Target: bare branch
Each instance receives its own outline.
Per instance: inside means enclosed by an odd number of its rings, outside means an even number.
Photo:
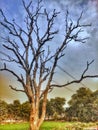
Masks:
[[[9,59],[1,58],[0,58],[2,61],[13,62],[19,63],[17,60],[9,55],[8,55],[5,53],[1,51],[0,50],[0,54],[1,54],[8,58]]]
[[[81,76],[82,77],[84,77],[85,74],[89,68],[89,66],[95,61],[93,60],[90,62],[87,61],[87,65],[86,68]]]
[[[85,75],[85,74],[89,68],[89,66],[95,61],[93,60],[89,63],[88,61],[87,63],[87,67],[86,68],[81,75],[80,79],[78,80],[76,79],[72,81],[66,83],[62,85],[52,84],[51,83],[51,87],[64,87],[70,85],[74,83],[80,83],[83,79],[92,78],[98,78],[98,75]]]
[[[18,26],[19,32],[20,37],[23,32],[27,37],[28,35],[28,33],[24,30],[23,30],[21,26],[16,23],[14,19],[13,21],[14,25],[16,25],[17,28]]]
[[[21,92],[26,93],[24,92],[26,91],[22,90],[12,87],[12,85],[9,85],[9,86],[12,90]]]
[[[47,20],[47,27],[46,31],[42,37],[40,41],[41,41],[42,45],[43,44],[48,41],[53,39],[55,34],[59,33],[58,32],[58,30],[52,31],[52,28],[54,24],[54,20],[60,12],[56,12],[56,10],[54,9],[52,14],[50,18],[49,15],[47,11],[46,12],[46,8],[44,11],[44,15],[46,16]]]
[[[26,68],[25,67],[27,66],[24,66],[24,64],[23,60],[24,60],[20,53],[17,51],[15,51],[15,47],[13,48],[9,47],[5,45],[3,45],[6,49],[12,51],[15,56],[16,56],[19,61],[18,63],[22,65],[23,68],[25,68],[26,71]]]
[[[0,21],[0,24],[8,30],[10,34],[14,35],[12,36],[17,36],[18,34],[17,30],[16,29],[14,24],[8,21],[2,10],[0,10],[0,12],[2,15],[4,19],[4,22]]]
[[[24,0],[22,0],[23,4],[24,7],[29,17],[32,18],[32,15],[29,10],[30,6],[32,3],[32,1],[29,1],[31,2],[27,5],[26,5]]]
[[[4,63],[4,68],[0,69],[0,71],[7,71],[11,73],[12,75],[16,77],[18,81],[22,83],[23,86],[25,86],[25,85],[23,81],[15,72],[11,70],[6,67],[6,63]]]
[[[90,24],[80,24],[81,18],[82,20],[83,10],[80,15],[80,16],[77,21],[75,25],[73,21],[72,20],[72,19],[69,18],[69,13],[67,9],[67,11],[65,21],[66,25],[65,26],[65,31],[66,33],[64,42],[66,43],[66,46],[70,41],[75,40],[73,41],[78,42],[85,43],[88,38],[88,37],[83,38],[79,38],[79,35],[82,31],[83,33],[83,28],[86,27],[88,27],[92,25]]]

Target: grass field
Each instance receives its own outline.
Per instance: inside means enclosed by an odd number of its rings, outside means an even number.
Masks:
[[[42,125],[40,130],[72,130],[74,126],[74,130],[76,128],[77,129],[78,128],[78,130],[79,130],[79,128],[83,128],[92,126],[96,126],[97,127],[96,123],[92,123],[86,124],[87,123],[82,123],[74,122],[76,123],[72,122],[71,123],[67,122],[69,123],[65,122],[53,122],[55,121],[51,122],[53,121],[50,122],[46,121],[48,122],[44,122]],[[29,123],[21,123],[19,124],[10,124],[0,125],[0,130],[28,130],[29,126]]]
[[[0,130],[28,130],[29,126],[29,124],[27,123],[22,123],[18,124],[10,124],[0,125]]]

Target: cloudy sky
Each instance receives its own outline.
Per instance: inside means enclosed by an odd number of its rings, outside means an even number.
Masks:
[[[88,73],[89,74],[91,75],[98,74],[98,0],[43,0],[44,6],[44,7],[48,9],[49,11],[54,9],[54,8],[61,12],[56,21],[56,27],[58,27],[60,32],[58,36],[53,40],[57,43],[56,47],[62,41],[64,34],[63,30],[64,22],[64,16],[67,9],[68,9],[70,13],[70,17],[74,20],[74,23],[76,21],[82,11],[83,11],[82,23],[89,24],[87,23],[92,23],[92,27],[85,29],[81,36],[86,37],[84,36],[89,36],[89,38],[85,44],[75,43],[73,43],[69,44],[65,51],[65,56],[60,60],[59,64],[55,78],[55,80],[58,84],[69,81],[69,80],[78,79],[84,69],[85,69],[87,61],[89,61],[89,62],[94,59],[94,63],[92,64]],[[22,101],[26,100],[26,96],[21,93],[17,93],[12,91],[8,87],[9,84],[13,84],[14,86],[18,85],[14,78],[11,75],[3,73],[0,72],[0,98],[4,99],[8,101],[11,101],[15,99],[19,99]],[[8,19],[12,20],[13,18],[16,19],[22,26],[22,19],[25,14],[23,9],[21,0],[0,0],[0,7],[5,13]],[[88,87],[93,90],[94,90],[98,89],[98,79],[86,79],[88,80],[84,80],[81,84],[74,84],[66,88],[60,89],[56,89],[51,93],[49,94],[49,98],[56,96],[59,96],[64,97],[68,100],[72,94],[80,87]],[[5,35],[2,27],[0,27],[0,35]],[[2,49],[1,45],[2,41],[0,38],[0,50]],[[36,4],[37,0],[34,0],[34,7]],[[2,63],[0,61],[0,68],[2,67]],[[12,68],[15,69],[17,72],[17,68]],[[1,58],[3,56],[1,55],[0,55]],[[25,0],[26,2],[29,0]],[[42,22],[42,26],[43,28],[43,24]]]

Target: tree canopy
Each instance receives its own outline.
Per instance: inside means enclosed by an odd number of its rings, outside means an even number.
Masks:
[[[80,88],[81,89],[77,90],[76,94],[72,95],[72,97],[70,101],[67,103],[69,103],[69,107],[70,108],[66,109],[66,111],[70,119],[70,116],[72,121],[72,118],[74,118],[78,120],[79,121],[85,122],[96,121],[98,120],[98,101],[97,103],[98,99],[98,90],[97,90],[94,92],[93,92],[89,89],[87,88],[82,88],[84,87]]]

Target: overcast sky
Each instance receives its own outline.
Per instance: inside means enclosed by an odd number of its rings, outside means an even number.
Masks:
[[[92,23],[92,27],[85,29],[85,31],[80,35],[84,37],[89,35],[89,38],[85,44],[76,43],[72,43],[66,48],[65,52],[65,56],[60,60],[59,65],[63,70],[62,72],[62,70],[58,68],[56,74],[55,79],[60,85],[61,81],[62,83],[66,80],[73,80],[74,78],[78,79],[84,69],[85,69],[87,61],[95,60],[93,64],[92,64],[88,73],[92,75],[97,74],[98,74],[98,0],[43,0],[44,6],[49,10],[56,9],[61,12],[57,19],[56,24],[56,25],[59,29],[60,33],[55,39],[54,41],[59,45],[59,44],[62,40],[64,35],[63,31],[64,21],[64,16],[67,9],[69,10],[71,18],[75,21],[79,16],[82,11],[84,12],[83,14],[82,23]],[[0,0],[0,8],[2,8],[8,18],[11,19],[15,18],[22,26],[22,18],[24,17],[24,13],[21,0]],[[13,78],[9,76],[9,74],[0,73],[0,98],[5,99],[9,101],[19,98],[21,101],[26,100],[26,96],[22,96],[22,93],[18,93],[18,95],[15,91],[14,94],[8,87],[9,84],[13,84],[13,85],[17,86],[17,82]],[[72,94],[78,89],[83,86],[88,87],[93,90],[94,90],[98,89],[98,80],[96,79],[88,79],[77,85],[77,84],[72,85],[67,88],[59,89],[54,90],[50,95],[49,93],[49,98],[56,96],[62,96],[66,98],[67,99],[69,99]],[[0,35],[4,35],[4,31],[0,26]],[[34,7],[36,4],[36,0],[34,0]],[[1,43],[3,41],[1,40],[0,40]],[[43,24],[42,22],[42,26],[43,28]],[[1,44],[0,42],[0,46],[1,48]],[[13,69],[17,70],[16,68]],[[26,0],[27,3],[28,0]]]

